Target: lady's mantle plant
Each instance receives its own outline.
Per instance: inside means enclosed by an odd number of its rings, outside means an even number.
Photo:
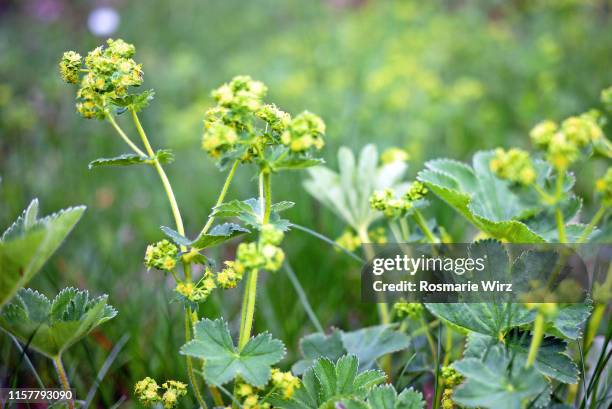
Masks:
[[[306,189],[347,223],[347,229],[336,246],[360,262],[354,251],[368,241],[386,241],[390,235],[397,242],[451,242],[448,232],[425,213],[434,194],[449,204],[479,231],[473,249],[494,253],[500,262],[512,265],[501,243],[582,242],[589,240],[611,204],[610,171],[595,187],[602,196],[602,208],[587,226],[575,222],[582,203],[572,192],[574,179],[569,166],[595,152],[610,156],[610,146],[600,128],[601,115],[591,112],[565,120],[559,125],[547,121],[534,128],[531,138],[542,153],[540,158],[518,149],[476,153],[472,166],[446,159],[430,160],[414,181],[402,182],[409,154],[396,148],[385,152],[380,159],[374,145],[364,147],[358,159],[345,147],[339,151],[339,173],[322,166],[316,154],[324,145],[325,124],[319,117],[306,111],[293,117],[265,99],[267,86],[247,76],[238,76],[211,92],[216,105],[205,112],[202,148],[228,174],[206,223],[195,236],[186,233],[178,204],[163,166],[174,158],[169,150],[154,150],[137,114],[151,102],[153,91],[137,91],[144,81],[142,67],[133,60],[135,48],[121,40],[108,40],[107,44],[88,53],[84,59],[75,52],[65,52],[59,67],[65,81],[77,85],[77,111],[84,117],[108,122],[132,151],[115,157],[94,160],[89,167],[140,165],[153,166],[160,177],[176,226],[161,228],[166,237],[146,247],[145,266],[171,274],[175,281],[175,291],[185,306],[185,343],[179,352],[187,357],[187,376],[198,404],[205,409],[209,403],[195,375],[201,373],[215,407],[230,404],[247,408],[277,407],[295,409],[330,407],[415,409],[424,407],[422,395],[408,388],[399,393],[392,384],[381,386],[385,382],[401,382],[406,372],[420,373],[433,388],[432,407],[545,407],[553,401],[570,401],[578,394],[569,386],[580,379],[567,345],[581,341],[580,325],[588,319],[591,305],[536,304],[419,304],[397,303],[390,307],[381,299],[379,305],[380,325],[347,332],[337,329],[326,335],[311,310],[310,317],[320,332],[305,336],[300,343],[303,359],[294,364],[291,374],[274,367],[285,355],[284,344],[267,333],[251,336],[259,273],[291,269],[281,245],[291,226],[334,242],[304,227],[291,224],[279,215],[294,203],[272,201],[272,176],[282,171],[310,168]],[[239,332],[235,338],[224,319],[198,319],[197,308],[212,292],[235,288],[243,281],[244,294]],[[144,405],[160,404],[172,409],[187,392],[184,384],[173,380],[161,384],[148,377],[135,386],[136,395]],[[256,169],[258,195],[254,198],[224,202],[235,174],[242,164]],[[256,232],[256,237],[240,242],[233,260],[211,260],[209,249],[234,238]],[[407,334],[424,341],[425,351],[419,350],[421,365],[415,368],[410,361],[391,360],[392,354],[405,350],[411,341]],[[587,351],[601,318],[601,299],[596,299],[595,310],[582,344]],[[134,142],[114,118],[122,113],[130,116],[141,143]],[[465,337],[468,342],[461,358],[455,361],[457,342]],[[363,256],[372,257],[366,245]]]

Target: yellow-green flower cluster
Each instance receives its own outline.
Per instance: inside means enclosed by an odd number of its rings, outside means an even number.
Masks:
[[[300,114],[291,120],[286,129],[281,136],[281,142],[293,152],[304,152],[313,148],[320,150],[324,145],[323,137],[325,133],[325,125],[322,119],[318,116],[312,113],[305,111]]]
[[[208,269],[206,271],[200,280],[195,284],[191,282],[178,282],[175,291],[183,297],[188,300],[196,303],[205,301],[214,289],[217,287],[214,276]]]
[[[263,402],[257,390],[250,385],[245,383],[240,383],[236,388],[236,395],[241,402],[243,409],[271,409],[271,404],[267,402]]]
[[[353,252],[358,249],[361,245],[361,241],[357,235],[350,229],[346,229],[335,241],[339,246],[351,252]]]
[[[276,245],[269,243],[260,242],[260,243],[251,242],[249,243],[241,243],[238,247],[236,256],[237,262],[247,270],[253,270],[261,268],[271,272],[279,270],[284,260],[285,255],[282,249]]]
[[[110,106],[128,96],[129,87],[141,86],[143,79],[142,65],[138,64],[131,58],[135,52],[135,47],[120,39],[116,40],[108,39],[106,46],[98,47],[88,53],[84,60],[85,68],[81,70],[81,56],[72,51],[64,53],[59,65],[61,77],[68,83],[78,83],[80,71],[84,71],[77,94],[77,109],[83,117],[88,118],[105,119]]]
[[[446,366],[442,367],[440,375],[444,388],[441,401],[443,409],[455,409],[455,404],[452,398],[453,389],[457,386],[463,381],[463,377],[454,369],[451,367]]]
[[[257,112],[257,116],[268,124],[273,131],[280,133],[284,132],[287,128],[291,122],[291,116],[287,113],[279,109],[276,105],[272,104],[266,104]]]
[[[60,74],[62,78],[65,82],[73,84],[77,84],[79,79],[80,70],[82,65],[82,59],[81,55],[73,51],[69,51],[64,53],[60,61],[59,66]]]
[[[388,188],[381,191],[375,191],[370,198],[370,208],[380,211],[388,218],[400,217],[406,214],[406,212],[412,208],[412,202],[404,198],[400,198],[396,197],[394,189]]]
[[[388,164],[396,162],[405,162],[410,159],[410,155],[404,150],[396,147],[392,147],[385,150],[381,155],[381,162],[384,164]]]
[[[386,231],[384,227],[378,227],[374,229],[373,229],[368,232],[368,237],[371,243],[379,244],[383,244],[387,243],[387,235]]]
[[[237,76],[211,93],[217,104],[206,112],[202,142],[203,149],[214,158],[231,157],[246,163],[261,157],[267,147],[285,145],[290,153],[301,154],[305,153],[311,148],[320,149],[324,144],[322,137],[325,131],[325,125],[319,117],[309,112],[303,112],[294,118],[273,104],[266,104],[263,100],[268,89],[262,82],[254,80],[248,76]]]
[[[416,319],[420,317],[423,311],[423,305],[420,303],[396,302],[398,303],[394,303],[393,308],[398,316],[398,317],[402,318],[406,317],[412,319]]]
[[[244,268],[241,264],[234,261],[225,261],[225,267],[221,271],[217,273],[216,278],[216,282],[219,287],[226,289],[231,288],[235,288],[238,282],[242,280],[244,272]]]
[[[529,134],[533,142],[537,147],[546,151],[546,158],[557,170],[562,171],[566,170],[569,166],[579,158],[581,150],[591,144],[596,142],[604,137],[603,132],[597,121],[598,115],[595,111],[576,116],[572,116],[564,120],[560,126],[555,122],[550,120],[546,120],[536,125]]]
[[[601,195],[602,205],[608,207],[612,206],[612,168],[608,168],[604,176],[596,181],[595,187],[597,192]]]
[[[144,264],[148,269],[153,268],[161,270],[169,271],[173,270],[176,265],[178,252],[177,246],[165,239],[164,239],[156,243],[148,245],[145,253]]]
[[[205,123],[205,131],[202,138],[202,147],[212,158],[217,158],[227,151],[233,149],[238,141],[238,136],[234,128],[221,122],[212,122],[210,123]]]
[[[234,77],[229,83],[224,84],[212,92],[213,97],[219,106],[228,109],[235,115],[245,111],[253,113],[259,110],[262,104],[262,101],[267,92],[267,88],[262,82],[254,80],[249,76],[243,75]]]
[[[163,394],[160,395],[158,391],[160,388],[156,382],[156,381],[149,377],[147,377],[135,384],[135,394],[144,406],[151,406],[156,403],[161,403],[165,409],[171,409],[175,407],[179,398],[187,394],[187,384],[173,380],[168,380],[162,384]]]
[[[490,161],[489,166],[492,172],[501,178],[509,180],[515,183],[526,185],[530,185],[535,181],[536,173],[532,162],[528,152],[517,148],[513,148],[507,151],[501,148],[495,149],[495,157]]]
[[[424,184],[418,181],[416,181],[411,184],[406,193],[405,196],[409,201],[414,202],[418,200],[423,199],[428,192],[428,191]]]
[[[290,399],[293,395],[295,390],[301,386],[300,380],[289,372],[283,372],[276,368],[273,368],[271,372],[271,381],[273,386],[276,390],[281,391],[285,399]]]

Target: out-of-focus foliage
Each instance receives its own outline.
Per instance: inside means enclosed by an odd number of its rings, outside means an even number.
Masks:
[[[167,168],[185,217],[188,237],[195,237],[223,182],[222,177],[199,148],[205,110],[215,104],[208,91],[237,74],[248,74],[267,83],[272,99],[293,115],[306,108],[321,115],[327,125],[325,154],[331,168],[338,169],[334,154],[342,144],[357,149],[372,141],[382,149],[397,145],[411,154],[410,177],[422,168],[423,161],[439,156],[467,160],[477,150],[528,144],[528,130],[545,118],[560,120],[597,104],[600,90],[612,84],[608,61],[612,51],[612,28],[609,2],[604,0],[520,1],[481,0],[476,2],[340,0],[168,1],[110,2],[122,19],[114,36],[139,45],[139,59],[147,66],[143,88],[155,88],[158,99],[142,116],[156,145],[171,148],[177,160]],[[80,391],[88,390],[116,341],[125,333],[132,336],[111,367],[94,400],[98,407],[111,407],[139,378],[174,379],[184,373],[184,362],[165,352],[182,346],[180,306],[166,308],[173,294],[164,276],[148,274],[141,263],[146,244],[164,237],[152,220],[171,226],[171,215],[154,174],[146,167],[86,169],[90,161],[101,155],[113,158],[121,144],[109,127],[81,119],[74,111],[74,97],[57,76],[57,58],[68,47],[82,54],[101,42],[87,30],[87,21],[96,1],[25,0],[3,2],[0,7],[0,225],[8,225],[34,196],[42,198],[42,213],[84,202],[90,210],[61,251],[29,285],[49,294],[68,284],[109,294],[109,302],[119,307],[126,320],[114,320],[68,352],[80,368],[73,386]],[[324,245],[294,229],[286,235],[286,249],[323,325],[353,328],[371,325],[374,311],[360,302],[358,266],[338,252],[334,257]],[[262,285],[255,325],[267,329],[295,352],[300,335],[314,331],[306,326],[307,318],[285,275],[277,274]],[[286,212],[289,219],[337,238],[344,226],[330,211],[322,210],[301,187],[299,174],[283,176],[286,187],[273,191],[274,202],[290,199],[297,205]],[[0,379],[18,362],[13,343],[2,334],[0,348]],[[578,169],[577,192],[590,191],[595,175],[603,174],[600,162]],[[456,239],[467,236],[453,212],[438,210],[438,217]],[[239,293],[224,298],[223,314],[234,329],[239,318]],[[257,194],[244,188],[252,176],[239,173],[228,200]],[[49,363],[34,356],[42,378],[55,379]],[[215,295],[203,307],[207,316],[217,316],[221,307]],[[232,257],[234,249],[227,245],[220,256]],[[586,196],[584,212],[593,212]],[[22,368],[20,380],[32,376]],[[284,365],[297,360],[290,355]]]

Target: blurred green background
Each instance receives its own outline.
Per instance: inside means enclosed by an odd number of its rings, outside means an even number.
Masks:
[[[610,1],[499,1],[262,0],[122,1],[0,0],[0,226],[7,226],[33,197],[39,197],[44,214],[75,204],[86,204],[89,210],[68,241],[30,286],[52,295],[67,284],[85,288],[95,293],[107,293],[120,315],[68,352],[65,361],[79,397],[84,398],[114,344],[126,334],[129,339],[111,366],[94,399],[95,407],[108,408],[123,397],[130,399],[133,383],[145,376],[185,380],[184,361],[176,353],[183,341],[181,305],[173,302],[170,282],[157,272],[146,273],[141,261],[147,243],[162,238],[159,226],[173,224],[163,191],[153,170],[141,168],[87,170],[88,162],[98,157],[111,156],[127,151],[108,124],[80,118],[74,108],[74,89],[60,82],[56,64],[63,51],[71,49],[84,54],[110,37],[120,37],[137,46],[136,60],[144,64],[145,86],[156,90],[156,99],[141,116],[156,148],[173,148],[177,161],[167,167],[190,235],[200,230],[225,178],[199,148],[204,110],[211,105],[210,90],[238,74],[247,74],[268,84],[269,99],[292,114],[307,109],[321,115],[329,127],[324,157],[335,168],[335,153],[342,144],[356,149],[371,141],[382,149],[397,145],[411,152],[411,178],[428,158],[443,156],[466,160],[477,150],[500,146],[528,146],[528,130],[542,118],[560,119],[598,105],[599,90],[611,84],[612,29]],[[285,242],[286,251],[324,327],[335,325],[347,329],[375,323],[373,306],[360,304],[359,266],[316,239],[294,230]],[[289,347],[285,367],[295,361],[299,336],[314,331],[284,272],[263,277],[256,315],[256,331],[269,330]],[[335,238],[345,229],[336,218],[312,200],[300,186],[304,174],[296,173],[273,179],[274,200],[291,200],[298,204],[286,217]],[[22,387],[35,385],[29,371],[17,365],[19,354],[8,337],[0,333],[0,383],[16,375]],[[236,328],[241,290],[218,292],[201,309],[201,314],[212,317],[224,314]],[[228,198],[254,197],[257,187],[249,168],[241,168]],[[439,207],[437,216],[458,241],[470,232],[451,212]],[[603,172],[601,162],[578,169],[579,190],[589,191],[594,176]],[[44,381],[55,382],[52,365],[36,355],[31,356]],[[224,247],[221,258],[232,258],[233,246]],[[123,125],[133,133],[130,122]]]

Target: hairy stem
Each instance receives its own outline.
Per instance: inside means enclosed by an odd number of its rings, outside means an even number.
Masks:
[[[71,389],[65,369],[60,355],[53,358],[53,362],[59,377],[60,382],[62,386],[65,391],[69,391]],[[74,409],[74,399],[69,399],[68,404],[70,409]]]
[[[584,243],[604,215],[607,208],[605,206],[601,206],[596,213],[579,238],[577,243]]]
[[[415,209],[413,216],[415,220],[415,221],[427,239],[429,243],[438,243],[439,241],[437,237],[433,234],[427,225],[427,224],[421,212],[420,211]]]
[[[234,176],[237,168],[240,162],[237,159],[233,164],[228,174],[224,184],[217,200],[214,207],[220,206],[223,202],[227,193]],[[215,216],[210,216],[207,221],[200,234],[201,235],[206,234],[212,225],[215,219]]]
[[[531,367],[534,363],[536,359],[538,351],[544,336],[544,332],[545,320],[544,315],[539,311],[535,319],[533,333],[526,364],[526,368]]]

